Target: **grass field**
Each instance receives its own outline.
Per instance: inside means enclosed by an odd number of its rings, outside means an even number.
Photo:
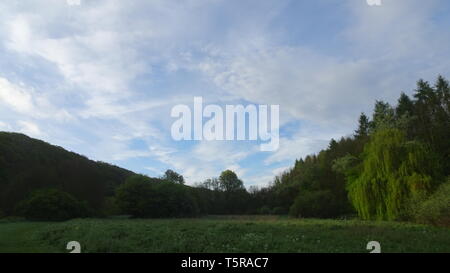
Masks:
[[[68,252],[65,248],[68,241],[79,241],[83,252],[226,252],[368,252],[365,245],[370,241],[380,241],[382,252],[450,252],[450,229],[395,222],[369,222],[354,220],[337,220],[295,219],[265,216],[237,216],[235,217],[213,217],[194,219],[160,219],[156,220],[132,219],[82,219],[59,223],[24,222],[8,223],[0,223],[0,252]]]
[[[35,232],[43,228],[47,228],[50,223],[27,222],[18,222],[16,223],[0,223],[0,253],[41,253],[58,252],[58,249],[46,244],[39,240],[35,236]]]

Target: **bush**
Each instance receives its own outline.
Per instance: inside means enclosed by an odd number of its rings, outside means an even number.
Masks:
[[[106,217],[110,216],[119,215],[121,211],[120,210],[114,197],[108,197],[104,200],[101,211],[99,213],[102,217]]]
[[[47,189],[45,190],[39,190],[32,193],[30,198],[20,202],[16,209],[17,214],[24,217],[29,220],[52,221],[62,221],[74,218],[85,217],[89,215],[88,208],[85,202],[81,202],[75,199],[74,197],[67,193],[56,189]]]
[[[412,207],[412,216],[414,220],[420,223],[430,224],[440,226],[450,226],[450,178],[447,182],[439,186],[437,190],[428,198]]]
[[[270,214],[271,213],[271,209],[267,206],[264,206],[260,208],[259,213],[259,214],[266,215]]]
[[[142,175],[136,175],[129,178],[117,189],[116,196],[117,205],[121,209],[122,213],[129,214],[135,217],[150,218],[173,217],[183,217],[194,216],[198,214],[199,210],[196,202],[189,191],[187,186],[157,179],[153,179]]]
[[[300,217],[305,218],[310,217],[325,218],[330,217],[335,214],[336,207],[334,204],[334,200],[333,196],[330,191],[301,191],[295,200],[289,211],[289,215],[295,217]]]
[[[276,207],[272,209],[271,212],[272,215],[284,215],[288,213],[283,207]]]
[[[26,221],[26,219],[22,217],[14,216],[6,216],[2,218],[0,218],[0,223],[14,223]]]

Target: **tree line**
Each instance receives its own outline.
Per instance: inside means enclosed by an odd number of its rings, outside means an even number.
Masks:
[[[393,106],[383,101],[376,101],[373,112],[370,117],[363,113],[359,117],[358,126],[353,136],[344,137],[337,141],[332,138],[328,147],[317,154],[297,160],[291,169],[276,177],[273,183],[269,187],[254,191],[268,208],[278,208],[282,211],[288,211],[292,216],[309,217],[339,217],[356,214],[362,219],[395,220],[442,221],[450,224],[450,195],[443,199],[444,192],[449,192],[450,150],[450,93],[449,82],[440,75],[434,85],[422,80],[418,81],[412,99],[404,93],[400,95],[397,105]]]
[[[372,115],[361,114],[354,134],[337,140],[332,139],[327,148],[317,153],[296,160],[293,167],[277,176],[268,186],[245,188],[242,180],[231,170],[225,170],[216,178],[211,178],[191,186],[187,186],[182,175],[168,169],[162,177],[153,178],[138,174],[104,163],[90,161],[83,157],[22,135],[0,132],[0,209],[5,215],[20,214],[31,219],[38,218],[55,211],[55,207],[64,208],[72,213],[59,215],[60,220],[78,217],[126,214],[135,217],[190,217],[209,214],[288,214],[294,217],[337,218],[358,216],[363,219],[376,220],[409,220],[444,225],[450,224],[450,182],[449,178],[450,128],[450,93],[449,82],[440,75],[433,85],[423,80],[418,81],[412,97],[402,92],[395,106],[383,101],[376,101]],[[53,204],[44,200],[53,200]]]

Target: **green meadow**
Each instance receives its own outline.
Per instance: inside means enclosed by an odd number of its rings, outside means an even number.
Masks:
[[[378,241],[381,245],[381,252],[394,252],[399,253],[410,252],[450,252],[450,229],[400,222],[377,222],[354,220],[291,219],[286,217],[270,216],[219,216],[206,218],[186,219],[77,219],[64,222],[0,222],[0,252],[18,253],[67,252],[66,246],[69,241],[78,241],[81,245],[81,253],[115,253],[119,252],[160,253],[208,253],[212,252],[225,253],[312,253],[368,253],[366,246],[369,241]]]

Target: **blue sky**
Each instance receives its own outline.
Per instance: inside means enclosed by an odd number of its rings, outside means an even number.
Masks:
[[[268,184],[274,176],[292,165],[296,159],[325,148],[331,138],[338,138],[353,133],[360,112],[370,112],[376,98],[394,103],[402,90],[410,95],[418,78],[434,81],[438,74],[450,77],[450,2],[443,0],[383,0],[381,6],[368,6],[365,0],[263,0],[154,0],[150,1],[82,0],[80,5],[70,5],[64,0],[22,0],[0,2],[0,130],[24,133],[98,160],[109,162],[140,173],[157,176],[170,168],[182,173],[190,184],[219,175],[222,170],[231,169],[237,172],[247,186]],[[194,96],[202,96],[206,104],[280,104],[280,148],[273,152],[261,152],[256,141],[173,141],[170,134],[171,126],[175,119],[170,116],[171,108],[178,104],[192,105]]]

